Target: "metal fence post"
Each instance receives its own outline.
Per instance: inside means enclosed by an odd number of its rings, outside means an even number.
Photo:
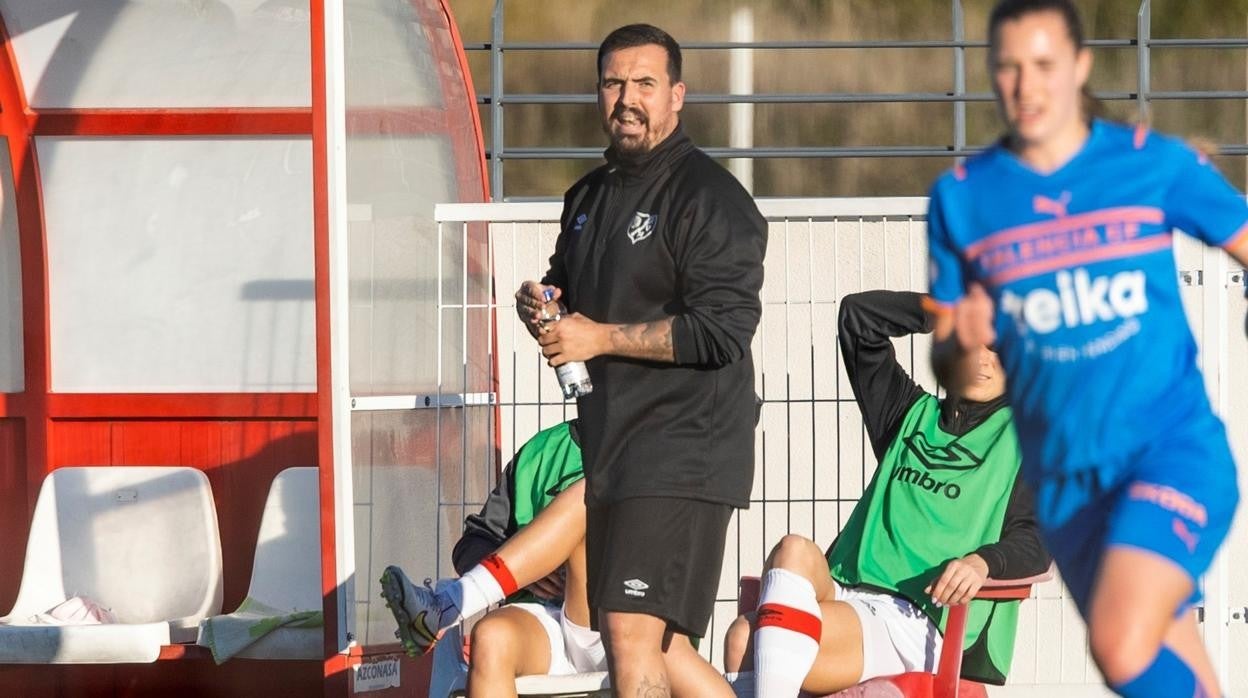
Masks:
[[[492,17],[491,62],[491,136],[490,151],[491,155],[490,174],[491,196],[494,201],[504,201],[503,178],[504,130],[504,120],[502,100],[504,89],[503,59],[504,23],[504,0],[496,0]]]
[[[1149,106],[1151,59],[1150,53],[1151,33],[1151,0],[1142,0],[1137,16],[1137,94],[1138,116],[1142,124],[1149,121]]]
[[[965,42],[964,12],[961,0],[952,0],[952,21],[953,38],[955,42],[960,42],[954,48],[954,97],[963,97],[966,92],[965,57],[965,47],[961,42]],[[966,130],[966,102],[962,100],[954,101],[954,148],[957,153],[965,150],[967,137]],[[958,157],[958,162],[964,161],[964,157]]]

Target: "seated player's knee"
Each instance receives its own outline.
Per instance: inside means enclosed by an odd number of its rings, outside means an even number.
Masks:
[[[809,539],[797,534],[787,534],[774,546],[768,561],[768,567],[789,569],[801,573],[806,573],[808,568],[811,564],[824,565],[822,552],[814,542]]]
[[[1151,664],[1161,647],[1160,638],[1150,636],[1143,624],[1128,621],[1117,623],[1089,623],[1089,646],[1093,657],[1105,678],[1112,684],[1122,684],[1136,677]]]
[[[514,658],[519,641],[514,625],[505,615],[488,614],[474,625],[471,632],[471,656],[472,664],[481,668],[490,667],[503,663],[510,663]]]
[[[733,672],[741,671],[743,666],[747,663],[747,656],[750,651],[750,645],[753,629],[749,616],[738,616],[730,625],[725,635],[724,644],[724,671]]]

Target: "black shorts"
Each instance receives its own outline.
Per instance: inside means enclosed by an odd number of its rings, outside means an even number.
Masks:
[[[720,578],[727,528],[733,509],[730,505],[675,498],[631,498],[605,505],[587,507],[586,545],[588,597],[592,622],[597,630],[598,611],[642,613],[664,619],[670,630],[693,637],[703,637],[712,615]]]

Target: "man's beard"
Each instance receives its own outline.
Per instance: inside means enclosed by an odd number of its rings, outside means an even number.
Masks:
[[[633,157],[645,154],[650,150],[652,144],[650,142],[649,119],[639,112],[632,110],[617,109],[608,123],[606,130],[612,146],[617,154],[628,157]],[[631,114],[642,128],[642,133],[634,135],[622,135],[615,128],[620,125],[617,119],[626,114]]]
[[[634,157],[643,155],[650,150],[646,132],[639,135],[632,135],[624,136],[611,132],[610,137],[612,147],[617,154],[628,157]]]

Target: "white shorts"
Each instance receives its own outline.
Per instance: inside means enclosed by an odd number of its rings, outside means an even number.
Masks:
[[[904,598],[885,593],[853,587],[847,588],[832,580],[835,587],[835,600],[847,603],[856,613],[862,626],[864,663],[861,681],[883,676],[892,676],[912,671],[935,672],[942,644],[942,637],[936,625],[920,610]]]
[[[523,610],[533,615],[540,623],[546,632],[550,647],[551,663],[547,673],[551,675],[566,675],[607,670],[606,654],[599,633],[574,623],[566,618],[561,608],[537,603],[513,603],[506,607]]]

